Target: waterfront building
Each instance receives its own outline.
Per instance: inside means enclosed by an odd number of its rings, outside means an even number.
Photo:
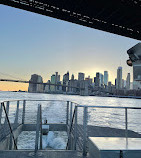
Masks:
[[[115,88],[117,84],[117,79],[115,77]]]
[[[57,83],[58,85],[56,87],[56,92],[58,93],[62,93],[62,90],[61,81],[58,81]]]
[[[42,84],[37,84],[37,92],[42,93],[44,92],[44,85]],[[39,83],[43,83],[43,80],[41,76],[38,76],[37,82]]]
[[[69,82],[69,72],[67,72],[67,73],[63,75],[63,81],[65,84],[68,80]]]
[[[60,74],[59,76],[57,71],[55,74],[55,84],[60,84]],[[55,86],[55,92],[57,90],[58,92],[59,87],[57,86]]]
[[[56,82],[56,75],[54,73],[51,77],[51,84],[55,84]],[[50,87],[51,92],[55,92],[55,87],[56,86],[52,85]]]
[[[68,84],[69,80],[69,72],[67,72],[67,73],[63,75],[63,85],[64,85]],[[62,87],[62,89],[65,93],[66,91],[66,87],[64,87],[66,86]]]
[[[122,67],[118,67],[117,72],[117,76],[116,85],[116,89],[122,89]]]
[[[83,81],[85,77],[85,74],[80,72],[78,74],[78,81]]]
[[[123,78],[122,81],[122,88],[126,88],[126,82]]]
[[[108,82],[108,92],[111,92],[112,88],[112,83],[110,82]]]
[[[100,73],[98,71],[96,74],[96,77],[94,78],[95,86],[98,86],[99,88],[100,84]]]
[[[92,85],[92,77],[91,79],[89,75],[87,79],[86,77],[85,80],[87,80],[89,85]]]
[[[51,85],[45,85],[44,93],[45,91],[45,93],[49,93],[51,91],[50,86]],[[51,83],[49,79],[47,83],[51,84],[49,83]]]
[[[141,89],[141,81],[133,81],[133,88],[134,90],[138,90]]]
[[[74,74],[72,74],[71,79],[72,80],[74,80]]]
[[[100,73],[100,79],[99,77],[100,83],[100,87],[104,86],[103,85],[103,75],[104,74]]]
[[[43,92],[44,87],[43,84],[33,84],[36,83],[43,83],[43,80],[41,76],[36,74],[32,74],[34,75],[31,75],[31,80],[30,78],[29,82],[33,82],[34,83],[29,83],[28,92],[34,93],[39,92]]]
[[[68,91],[70,92],[68,93],[75,94],[76,94],[78,90],[76,89],[78,88],[76,88],[78,84],[78,80],[71,79],[69,82],[69,86],[70,86]]]
[[[108,83],[108,71],[104,71],[104,85],[106,85],[107,87]]]
[[[80,95],[84,96],[88,96],[89,94],[89,88],[88,90],[89,86],[89,81],[87,80],[83,80],[81,81],[80,82]]]
[[[129,90],[130,90],[130,73],[127,74],[126,83],[126,89]]]

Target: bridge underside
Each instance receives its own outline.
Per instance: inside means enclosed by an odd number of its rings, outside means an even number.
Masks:
[[[83,0],[0,0],[0,3],[6,5],[22,9],[36,13],[59,19],[74,23],[93,28],[120,35],[136,39],[141,40],[141,1],[137,0]]]

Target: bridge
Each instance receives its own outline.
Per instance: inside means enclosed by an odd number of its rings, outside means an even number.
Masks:
[[[134,39],[141,40],[141,1],[139,0],[86,0],[0,0],[0,4],[2,4],[13,7],[40,14],[59,19],[85,26],[120,35],[127,37],[129,37]]]

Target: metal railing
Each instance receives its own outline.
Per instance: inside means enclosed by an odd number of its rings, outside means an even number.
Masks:
[[[64,112],[65,121],[62,123],[66,124],[68,137],[68,140],[66,149],[69,150],[79,150],[83,152],[83,155],[86,155],[88,151],[88,111],[90,108],[99,109],[117,109],[124,110],[125,133],[125,137],[128,138],[128,110],[133,110],[133,109],[137,110],[141,109],[140,107],[128,107],[108,106],[88,106],[80,105],[74,102],[61,100],[14,100],[10,101],[5,101],[1,103],[0,110],[0,140],[4,139],[8,134],[11,134],[11,138],[14,143],[15,140],[15,149],[16,147],[16,142],[13,134],[12,133],[15,128],[18,128],[19,125],[31,122],[28,120],[30,122],[26,122],[27,113],[31,115],[31,111],[27,111],[28,107],[30,106],[26,105],[30,102],[33,104],[35,109],[35,102],[38,106],[36,110],[37,110],[37,116],[34,112],[35,116],[34,118],[37,124],[36,129],[35,148],[35,152],[38,152],[39,138],[40,136],[40,149],[42,149],[42,116],[43,118],[42,112],[44,103],[41,107],[41,103],[45,102],[52,102],[50,103],[57,102],[61,102],[65,111]],[[10,122],[9,113],[10,105],[15,103],[16,102],[14,119],[13,118],[13,123]],[[81,113],[82,120],[82,124],[79,123],[79,113]],[[13,149],[10,146],[9,144],[9,149]],[[7,132],[5,132],[6,130],[7,128]]]
[[[37,118],[36,129],[36,133],[35,146],[35,154],[38,150],[39,140],[39,134],[40,136],[40,150],[42,150],[42,108],[40,104],[38,105]]]
[[[7,137],[9,134],[10,136],[10,141],[9,148],[10,150],[15,149],[17,149],[17,144],[16,139],[14,136],[13,131],[21,125],[25,124],[36,123],[36,127],[35,146],[35,152],[37,152],[38,151],[39,141],[40,140],[40,151],[42,148],[42,108],[41,103],[44,102],[51,102],[51,103],[55,102],[59,102],[64,103],[64,110],[66,113],[66,119],[64,123],[64,124],[68,124],[68,120],[69,122],[71,120],[71,116],[69,114],[70,111],[70,109],[69,108],[67,112],[67,108],[70,103],[69,101],[57,100],[37,100],[31,99],[33,100],[13,100],[1,102],[0,111],[0,141],[1,141]],[[31,109],[27,109],[29,108],[32,103],[34,110],[33,115],[32,113],[33,112],[28,110],[32,110],[32,107]],[[10,110],[12,106],[13,112],[12,110],[13,114],[11,118],[10,114]],[[12,145],[14,142],[14,148],[11,147],[11,143]],[[31,116],[31,114],[35,117],[34,118],[30,118]],[[36,107],[37,109],[37,114],[36,111]],[[29,115],[30,117],[26,117]],[[69,118],[68,119],[68,114],[69,116]],[[31,104],[29,104],[30,102]],[[37,106],[38,104],[38,108]],[[72,103],[71,104],[72,106]],[[40,139],[39,138],[40,136]]]
[[[76,104],[75,107],[75,115],[74,115],[71,127],[73,129],[69,130],[72,132],[69,135],[70,138],[72,134],[73,143],[71,140],[71,142],[69,142],[74,144],[70,145],[72,147],[71,150],[73,149],[74,150],[81,150],[83,151],[83,155],[87,155],[88,149],[88,109],[91,108],[97,109],[95,108],[104,109],[118,109],[126,111],[124,112],[125,118],[125,138],[128,138],[128,111],[129,109],[134,110],[132,109],[140,110],[141,108],[139,107],[126,107],[110,106],[88,106],[80,105]],[[78,112],[80,109],[78,108],[83,108],[83,123],[82,125],[78,124],[77,119],[78,121]],[[71,111],[70,114],[71,116]]]

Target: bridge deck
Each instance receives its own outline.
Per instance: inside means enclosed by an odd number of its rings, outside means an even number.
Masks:
[[[105,31],[124,36],[136,39],[141,40],[141,2],[137,0],[129,0],[95,0],[59,0],[61,1],[55,0],[35,0],[37,1],[31,0],[0,0],[0,3],[3,4],[14,7],[26,10],[32,12],[48,16],[67,21],[93,28]]]

